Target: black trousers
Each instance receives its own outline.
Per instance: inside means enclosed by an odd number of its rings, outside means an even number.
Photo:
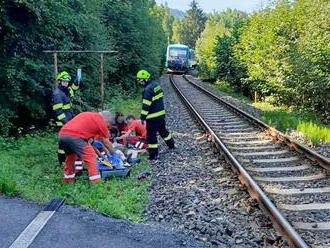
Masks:
[[[157,133],[159,133],[161,137],[162,137],[169,148],[172,149],[174,148],[174,141],[171,135],[166,128],[166,124],[165,119],[151,119],[146,121],[147,125],[147,137],[148,145],[149,159],[156,159],[158,155],[158,146]]]
[[[57,154],[59,165],[63,165],[61,164],[64,163],[66,158],[65,153],[65,151],[59,147],[58,148]],[[60,130],[62,126],[56,126],[55,129],[56,132],[58,133]]]

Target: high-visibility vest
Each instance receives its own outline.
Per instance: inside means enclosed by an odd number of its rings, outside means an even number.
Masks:
[[[160,119],[165,118],[165,112],[163,100],[163,91],[161,87],[156,81],[152,80],[148,82],[148,83],[144,89],[142,95],[143,95],[142,104],[141,116],[141,120],[155,119],[158,118]]]
[[[53,91],[53,108],[56,125],[59,127],[62,126],[73,118],[72,101],[72,97],[74,96],[74,92],[80,87],[74,84],[72,86],[68,87],[64,87],[60,86]]]

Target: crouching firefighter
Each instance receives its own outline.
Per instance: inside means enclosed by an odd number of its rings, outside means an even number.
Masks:
[[[70,87],[69,84],[71,77],[65,70],[57,75],[58,86],[53,92],[53,109],[55,117],[56,130],[59,131],[61,127],[73,118],[72,101],[75,91],[79,89],[80,81],[76,79]],[[61,165],[65,160],[65,155],[63,150],[58,149],[58,160]]]
[[[155,81],[150,78],[150,74],[144,70],[140,70],[137,74],[138,81],[142,84],[144,88],[143,93],[143,97],[141,115],[141,124],[143,125],[145,120],[147,125],[147,135],[149,158],[151,160],[157,159],[158,155],[158,149],[157,132],[162,137],[167,145],[170,149],[174,149],[174,141],[171,135],[166,128],[165,116],[165,112],[163,100],[163,92],[161,86]]]
[[[89,180],[91,184],[95,183],[101,180],[96,161],[96,154],[91,144],[90,139],[96,139],[101,140],[104,145],[109,151],[112,154],[116,153],[109,140],[109,133],[108,128],[111,124],[111,114],[107,111],[103,111],[98,113],[90,112],[83,112],[79,114],[63,126],[59,132],[59,148],[64,150],[66,155],[64,170],[63,182],[74,182],[77,171],[75,164],[76,159],[82,160],[87,165]]]

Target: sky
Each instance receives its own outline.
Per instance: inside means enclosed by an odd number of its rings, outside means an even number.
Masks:
[[[199,4],[200,7],[206,12],[212,12],[213,10],[220,11],[225,10],[228,8],[236,9],[244,11],[251,13],[254,10],[260,9],[261,6],[266,4],[267,0],[197,0]],[[173,8],[185,11],[189,8],[189,5],[192,0],[156,0],[157,3],[160,4],[167,2],[170,8]]]

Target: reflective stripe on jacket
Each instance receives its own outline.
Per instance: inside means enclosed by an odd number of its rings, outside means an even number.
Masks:
[[[144,89],[143,92],[142,107],[141,114],[141,118],[142,120],[149,119],[164,118],[165,116],[165,112],[163,100],[163,91],[161,87],[156,81],[152,80],[151,80]]]
[[[57,126],[62,126],[66,123],[73,118],[73,114],[71,98],[74,96],[74,91],[78,89],[79,87],[73,84],[71,87],[65,88],[60,86],[53,91],[53,108],[55,120]]]

